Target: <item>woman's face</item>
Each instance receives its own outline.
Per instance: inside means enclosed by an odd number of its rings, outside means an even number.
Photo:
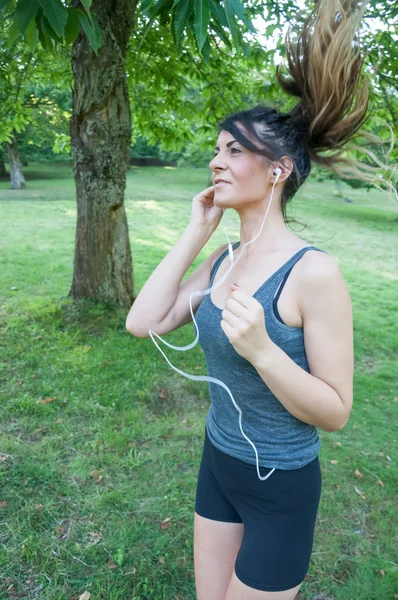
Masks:
[[[215,189],[214,204],[220,207],[236,207],[243,204],[257,203],[264,201],[266,193],[273,175],[273,167],[261,155],[252,152],[233,139],[233,135],[223,129],[218,137],[215,150],[215,156],[208,165],[213,172],[212,180]],[[226,183],[217,183],[218,179],[225,180]]]

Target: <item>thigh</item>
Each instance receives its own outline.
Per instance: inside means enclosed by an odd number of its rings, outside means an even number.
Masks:
[[[196,494],[194,530],[194,555],[195,577],[198,600],[225,600],[225,596],[233,571],[237,554],[239,550],[243,533],[243,525],[240,516],[226,497],[224,489],[220,486],[219,477],[214,471],[214,449],[206,434],[199,472]]]
[[[269,592],[257,590],[245,585],[237,578],[236,574],[233,574],[224,600],[296,600],[301,584],[288,590],[277,592]]]
[[[194,556],[195,580],[198,600],[225,600],[227,591],[234,569],[236,559],[240,546],[243,533],[243,524],[217,521],[203,517],[195,513],[194,530]]]
[[[251,589],[269,593],[286,592],[288,598],[295,588],[301,584],[308,570],[312,549],[316,518],[321,492],[321,473],[318,458],[302,468],[290,471],[277,470],[264,482],[256,481],[255,465],[244,466],[246,487],[244,492],[240,489],[238,494],[232,498],[235,507],[241,516],[244,524],[244,534],[235,566],[235,575],[241,583]],[[235,595],[231,595],[227,600],[235,600]],[[232,578],[231,585],[239,585]],[[253,598],[262,597],[255,595],[253,590]],[[240,599],[238,591],[236,597]]]

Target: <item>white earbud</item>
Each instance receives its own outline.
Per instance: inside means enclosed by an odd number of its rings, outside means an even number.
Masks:
[[[280,168],[276,168],[274,171],[274,175],[278,176],[277,177],[277,180],[282,173],[282,170]]]

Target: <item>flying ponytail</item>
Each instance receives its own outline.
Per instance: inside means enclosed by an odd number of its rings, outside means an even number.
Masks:
[[[279,160],[286,155],[293,161],[293,170],[284,185],[281,197],[281,206],[285,222],[287,222],[286,205],[309,175],[313,162],[329,168],[343,178],[364,180],[381,189],[380,184],[391,189],[398,199],[397,191],[391,181],[395,177],[392,166],[385,160],[394,146],[394,135],[391,127],[383,121],[391,131],[390,148],[386,150],[384,140],[361,128],[369,118],[369,78],[362,73],[364,58],[361,54],[359,27],[369,0],[319,0],[301,27],[296,40],[289,29],[286,38],[287,68],[291,77],[284,78],[278,66],[276,73],[278,82],[285,92],[301,99],[290,112],[284,113],[260,104],[251,109],[232,113],[218,124],[219,129],[229,131],[240,143],[251,151],[263,155],[269,161]],[[348,154],[348,150],[364,155],[366,159],[361,162]]]
[[[358,137],[357,133],[369,118],[369,78],[361,72],[365,57],[361,55],[359,27],[369,0],[319,0],[299,31],[298,39],[294,41],[290,29],[286,37],[286,52],[291,79],[283,79],[279,66],[276,73],[278,81],[284,91],[291,95],[300,97],[300,101],[290,113],[293,125],[307,130],[309,155],[311,160],[323,166],[331,168],[343,177],[358,177],[374,183],[377,167],[371,166],[368,160],[365,164],[348,157],[342,150],[348,141]],[[363,152],[381,168],[387,170],[391,168],[378,158],[375,153],[364,148],[365,144],[360,147],[352,148]],[[363,129],[360,133],[364,141],[377,146],[386,142]],[[333,153],[324,154],[327,150]]]

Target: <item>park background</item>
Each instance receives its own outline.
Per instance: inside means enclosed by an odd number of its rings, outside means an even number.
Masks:
[[[183,10],[186,2],[118,3],[118,18],[104,20],[107,1],[73,3],[2,1],[0,33],[0,245],[0,390],[1,394],[0,457],[0,599],[27,598],[46,600],[195,600],[192,550],[194,497],[209,399],[207,382],[192,382],[172,371],[150,338],[138,339],[128,334],[124,324],[131,301],[189,223],[193,196],[209,185],[209,163],[217,136],[217,121],[233,110],[263,102],[288,111],[296,102],[283,95],[276,84],[275,65],[281,62],[286,26],[303,18],[311,3],[259,2],[229,3],[194,3],[209,9],[209,19]],[[353,301],[355,354],[354,407],[345,429],[331,433],[320,432],[323,490],[310,569],[299,596],[308,600],[391,600],[398,598],[398,570],[396,518],[397,494],[397,234],[397,201],[390,193],[316,168],[287,209],[292,229],[307,242],[325,249],[337,259]],[[381,120],[398,132],[397,55],[396,51],[398,10],[370,1],[362,41],[368,53],[365,69],[371,81],[372,116],[366,127],[375,134],[385,133]],[[114,234],[129,241],[125,265],[111,243],[101,256],[96,234],[116,213],[125,227]],[[206,374],[203,352],[198,346],[183,355],[163,348],[172,363],[187,373]],[[108,42],[124,11],[128,9],[123,61],[115,66]],[[94,202],[106,208],[78,232],[91,245],[83,267],[76,226]],[[213,249],[227,242],[220,226],[187,272],[187,277]],[[166,336],[170,344],[189,345],[195,334],[192,323]],[[228,211],[221,222],[233,242],[239,238],[238,218]],[[92,77],[87,87],[88,73],[107,69],[115,77],[102,97],[101,78]],[[116,283],[98,266],[107,261],[118,266]],[[82,274],[89,285],[79,289],[73,284]],[[104,117],[106,103],[119,109]],[[394,145],[389,160],[396,163],[397,149]],[[251,31],[249,17],[262,34]]]

